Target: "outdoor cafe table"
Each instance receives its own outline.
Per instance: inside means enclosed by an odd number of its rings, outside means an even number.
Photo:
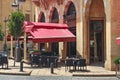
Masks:
[[[78,67],[78,71],[80,66],[80,70],[82,66],[83,67],[83,71],[85,66],[87,70],[86,61],[84,58],[67,58],[66,61],[66,66],[71,67],[69,66],[73,66],[73,70],[76,71],[77,70],[76,67]],[[67,61],[68,61],[68,62],[67,63]]]
[[[70,60],[74,63],[72,63],[73,69],[74,70],[76,71],[77,63],[79,60],[79,58],[67,58],[66,61]]]
[[[79,58],[73,58],[74,64],[73,69],[74,67],[75,72],[76,71],[77,63],[79,60]]]

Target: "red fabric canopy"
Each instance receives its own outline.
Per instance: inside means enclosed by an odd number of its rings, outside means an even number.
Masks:
[[[33,42],[71,42],[76,40],[74,35],[70,32],[67,25],[65,24],[50,23],[44,23],[36,22],[32,22],[27,24],[30,24],[28,25],[27,26],[25,22],[24,26],[25,24],[24,28],[25,32],[29,32],[33,37]],[[30,27],[31,25],[31,29]]]
[[[116,38],[116,43],[119,44],[120,44],[120,37]]]
[[[7,35],[7,41],[11,41],[11,35]],[[18,38],[20,39],[18,40],[24,40],[24,36],[22,36]],[[32,40],[33,37],[32,36],[28,36],[28,39],[31,40]],[[15,38],[12,39],[15,40]]]

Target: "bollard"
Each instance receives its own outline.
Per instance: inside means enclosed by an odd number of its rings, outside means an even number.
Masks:
[[[50,64],[51,70],[52,75],[54,72],[53,67],[54,69],[53,64],[53,63]]]
[[[20,70],[22,73],[23,69],[23,61],[21,59],[20,66]]]

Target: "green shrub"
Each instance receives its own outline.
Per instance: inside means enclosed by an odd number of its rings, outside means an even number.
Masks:
[[[29,54],[32,54],[40,52],[37,50],[31,50],[30,52],[29,50]]]
[[[114,62],[115,64],[119,64],[120,62],[120,57],[116,58],[115,58]]]
[[[53,52],[42,51],[41,54],[41,55],[46,56],[55,56]]]

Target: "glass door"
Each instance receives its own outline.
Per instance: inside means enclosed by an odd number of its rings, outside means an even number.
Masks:
[[[90,41],[90,61],[91,63],[96,62],[103,62],[104,60],[104,47],[103,49],[104,45],[104,29],[103,31],[104,27],[104,21],[102,20],[91,20],[90,23],[90,30],[89,28],[90,32],[90,39],[89,37]]]

